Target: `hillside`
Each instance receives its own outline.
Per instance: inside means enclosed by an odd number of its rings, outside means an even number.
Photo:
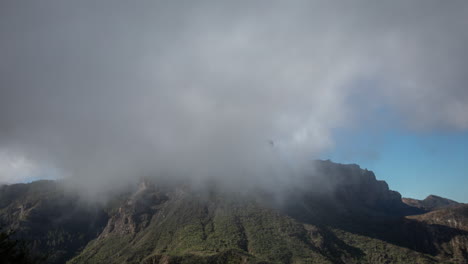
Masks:
[[[62,263],[77,253],[92,239],[100,232],[107,220],[106,215],[102,210],[96,206],[85,205],[81,203],[78,196],[65,192],[59,183],[51,181],[38,181],[27,184],[17,184],[0,187],[0,225],[5,230],[13,230],[15,238],[20,239],[28,243],[33,251],[41,255],[47,255],[50,263]]]
[[[402,198],[402,200],[405,204],[428,211],[431,211],[447,207],[459,205],[460,203],[457,202],[452,200],[434,195],[429,195],[429,196],[424,199],[425,200],[420,200],[409,198]]]
[[[0,187],[0,216],[3,226],[17,230],[17,236],[27,241],[36,252],[49,252],[49,263],[115,263],[347,263],[468,263],[468,232],[456,225],[449,226],[405,216],[424,213],[421,209],[409,206],[402,202],[400,194],[390,190],[385,182],[377,180],[374,174],[355,165],[344,165],[326,161],[317,161],[314,165],[315,170],[304,177],[301,185],[292,186],[278,194],[265,189],[247,193],[223,190],[214,186],[201,190],[178,184],[162,184],[150,179],[142,181],[138,187],[111,198],[106,204],[84,205],[77,196],[64,191],[57,182],[45,181]],[[456,221],[464,221],[466,214]]]
[[[468,231],[468,204],[460,204],[458,205],[440,209],[425,214],[412,216],[408,216],[408,218],[413,219],[434,225],[441,225],[463,230]]]
[[[378,239],[372,239],[329,227],[302,223],[273,209],[266,208],[249,199],[227,198],[214,194],[209,197],[198,195],[183,189],[166,192],[150,188],[144,190],[141,195],[154,197],[154,203],[143,205],[136,200],[131,199],[112,216],[103,232],[96,240],[92,241],[82,253],[73,259],[70,263],[102,263],[109,260],[113,263],[283,263],[379,263],[375,260],[407,263],[405,262],[419,258],[423,264],[436,261],[428,255],[386,243]],[[368,245],[380,247],[382,251],[374,252]],[[145,214],[153,209],[151,218]]]

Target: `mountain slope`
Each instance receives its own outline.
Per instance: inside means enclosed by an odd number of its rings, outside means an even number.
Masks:
[[[168,191],[149,188],[140,192],[141,196],[137,198],[132,197],[112,216],[102,234],[95,240],[76,258],[70,263],[98,263],[111,258],[115,263],[149,261],[165,256],[197,256],[201,258],[215,258],[230,257],[248,260],[280,260],[287,263],[297,255],[312,256],[326,260],[321,255],[305,247],[302,240],[305,235],[305,230],[301,225],[286,217],[281,216],[276,212],[260,207],[254,203],[250,203],[234,199],[225,199],[219,196],[203,197],[189,190],[179,189]],[[147,200],[139,200],[149,196],[158,197],[152,204],[144,204]],[[147,212],[153,212],[148,217]]]
[[[346,231],[302,223],[281,213],[277,210],[265,207],[244,197],[226,197],[214,194],[208,197],[199,195],[188,190],[180,189],[168,192],[156,189],[148,188],[140,193],[142,197],[165,197],[161,199],[155,199],[153,204],[146,204],[147,208],[142,208],[140,202],[131,197],[124,206],[119,208],[111,218],[103,232],[96,240],[92,241],[82,253],[69,263],[213,263],[224,263],[230,261],[234,263],[382,263],[390,261],[394,263],[406,263],[413,260],[419,260],[415,263],[436,263],[435,259],[425,254],[389,244],[383,241],[356,235]],[[149,212],[151,207],[153,214],[149,222],[147,216],[142,216],[139,212]],[[376,252],[367,245],[378,246],[381,250]]]
[[[468,232],[468,204],[460,204],[458,205],[440,209],[425,214],[412,216],[408,216],[409,219],[413,219],[434,225],[440,225],[447,226],[453,228],[464,230]]]
[[[0,187],[0,219],[5,227],[17,230],[18,238],[26,239],[36,252],[50,252],[48,263],[174,263],[405,263],[468,263],[468,232],[457,225],[443,225],[439,222],[404,216],[417,214],[421,217],[429,217],[425,210],[403,204],[400,194],[390,190],[385,182],[377,180],[374,174],[355,165],[338,164],[328,161],[316,161],[313,165],[314,170],[304,174],[299,185],[290,185],[278,192],[260,188],[246,193],[218,188],[214,185],[201,190],[178,184],[171,184],[148,180],[142,181],[138,188],[132,189],[111,198],[107,204],[102,205],[84,206],[78,196],[65,192],[58,183],[49,181]],[[467,219],[465,214],[460,214],[460,223]]]
[[[51,181],[39,181],[27,184],[18,184],[0,187],[0,226],[5,230],[14,230],[14,238],[27,242],[31,247],[31,251],[43,255],[47,255],[50,263],[63,263],[82,249],[88,242],[99,234],[107,220],[105,213],[100,209],[95,207],[81,204],[78,196],[66,193],[58,183]]]

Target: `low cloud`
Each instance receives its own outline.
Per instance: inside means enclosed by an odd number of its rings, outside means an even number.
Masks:
[[[165,2],[135,1],[47,1],[35,2],[2,1],[0,7],[0,148],[37,164],[46,164],[91,191],[128,182],[143,176],[173,177],[198,182],[211,177],[232,184],[246,183],[287,182],[284,170],[293,170],[334,146],[333,129],[355,126],[378,117],[376,113],[383,107],[395,113],[409,128],[419,130],[468,130],[468,64],[468,19],[468,4],[464,1],[394,1],[387,3],[368,1],[348,1],[344,3],[325,1],[252,2],[186,1]],[[0,180],[11,179],[13,174],[0,164]]]

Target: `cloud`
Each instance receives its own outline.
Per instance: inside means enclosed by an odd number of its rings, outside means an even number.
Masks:
[[[37,164],[52,164],[66,176],[91,189],[124,182],[145,175],[167,175],[196,181],[212,177],[233,183],[281,179],[283,171],[276,166],[288,167],[313,158],[323,151],[333,147],[332,129],[357,125],[384,106],[398,114],[407,126],[419,130],[468,128],[467,48],[468,4],[463,1],[425,1],[377,3],[370,1],[350,1],[343,3],[324,1],[253,2],[185,1],[170,2],[84,1],[75,2],[53,1],[33,2],[3,1],[0,11],[0,148],[25,155]]]
[[[59,176],[57,174],[58,172],[46,166],[41,166],[29,160],[23,156],[16,155],[13,153],[9,153],[4,151],[0,153],[0,185],[4,184],[8,184],[22,182],[28,182],[40,179],[55,179]]]

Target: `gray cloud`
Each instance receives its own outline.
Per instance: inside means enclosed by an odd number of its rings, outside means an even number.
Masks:
[[[327,1],[247,1],[243,2],[197,1],[39,1],[2,1],[0,10],[0,148],[37,164],[48,164],[90,189],[121,183],[144,175],[166,175],[194,180],[217,178],[234,185],[240,182],[290,181],[281,176],[284,171],[318,155],[322,151],[333,147],[332,129],[360,124],[384,105],[399,115],[408,126],[415,129],[468,129],[467,51],[468,41],[468,4],[464,1],[394,1],[383,3],[372,1],[349,1],[342,3]]]

